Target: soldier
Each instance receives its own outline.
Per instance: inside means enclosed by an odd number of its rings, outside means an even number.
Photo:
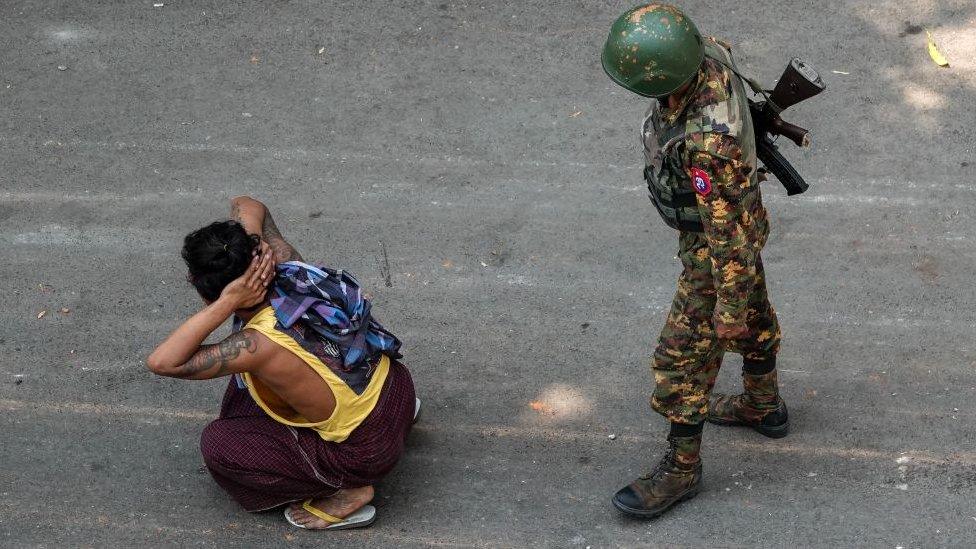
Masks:
[[[787,408],[778,393],[775,361],[781,338],[776,315],[768,300],[760,252],[767,239],[769,227],[759,188],[754,130],[744,86],[736,70],[729,46],[713,38],[703,38],[691,20],[675,7],[656,3],[632,9],[615,20],[602,53],[602,65],[611,79],[631,92],[653,99],[641,128],[646,164],[644,173],[652,201],[667,225],[679,231],[679,256],[683,267],[676,294],[652,361],[656,386],[651,399],[652,407],[670,421],[669,450],[654,470],[618,491],[611,501],[626,514],[654,518],[678,502],[692,497],[699,491],[702,469],[699,454],[703,422],[748,426],[771,438],[786,436],[788,428]],[[710,395],[725,351],[742,353],[744,393],[733,396]]]

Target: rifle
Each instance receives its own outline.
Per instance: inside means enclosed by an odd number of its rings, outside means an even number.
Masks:
[[[816,70],[797,58],[792,58],[772,92],[757,91],[765,97],[763,101],[749,100],[751,114],[754,124],[758,159],[764,164],[763,171],[770,172],[783,184],[790,196],[802,193],[807,190],[808,185],[789,162],[779,151],[773,140],[774,136],[784,136],[800,147],[810,146],[809,131],[785,121],[780,117],[780,113],[791,106],[818,94],[826,89],[826,85]]]

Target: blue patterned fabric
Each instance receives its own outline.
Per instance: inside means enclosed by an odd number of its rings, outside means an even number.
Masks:
[[[400,358],[401,341],[371,317],[371,304],[363,295],[362,290],[354,277],[343,271],[292,261],[278,265],[275,279],[271,289],[270,302],[280,326],[287,331],[301,319],[301,324],[333,343],[346,370],[372,370],[368,363],[382,352],[394,359]]]

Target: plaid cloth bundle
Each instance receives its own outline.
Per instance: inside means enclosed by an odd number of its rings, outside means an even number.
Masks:
[[[278,264],[275,280],[272,288],[273,296],[270,301],[279,324],[287,329],[301,319],[305,325],[336,345],[346,368],[353,369],[369,361],[382,352],[394,359],[400,358],[401,341],[371,317],[371,305],[368,299],[364,298],[358,281],[346,272],[312,265],[297,261]]]

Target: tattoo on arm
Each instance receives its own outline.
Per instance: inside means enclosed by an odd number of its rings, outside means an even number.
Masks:
[[[295,248],[285,241],[277,227],[269,211],[266,210],[263,221],[262,237],[271,247],[274,251],[279,261],[303,261],[302,257]]]
[[[213,378],[219,377],[226,374],[229,363],[239,357],[242,351],[252,355],[256,350],[256,342],[250,333],[243,331],[232,334],[222,341],[216,344],[202,346],[188,361],[179,368],[177,374],[173,377],[190,377],[210,370],[216,366],[217,370],[207,377]]]
[[[243,222],[242,221],[240,213],[240,208],[239,204],[235,201],[232,205],[231,214],[231,218],[239,223]]]

